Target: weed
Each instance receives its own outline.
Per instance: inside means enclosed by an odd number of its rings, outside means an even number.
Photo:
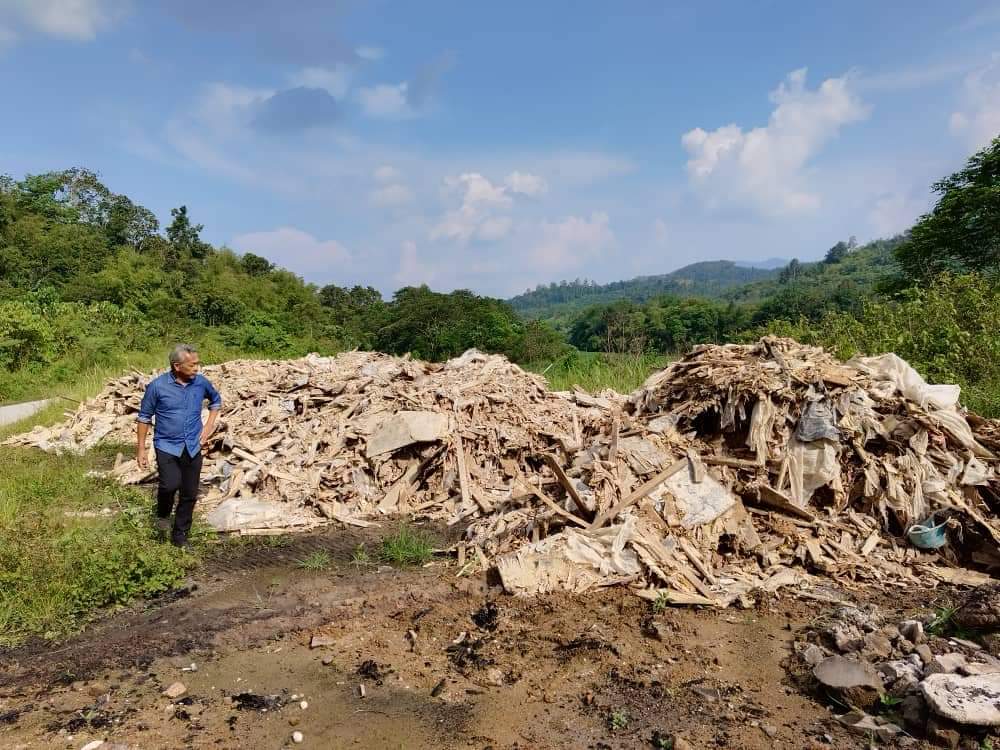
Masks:
[[[668,608],[669,604],[669,596],[666,591],[661,591],[651,603],[652,611],[656,614],[660,614]]]
[[[609,716],[609,725],[612,730],[616,731],[624,729],[628,726],[630,719],[628,712],[624,709],[614,709]]]
[[[311,553],[304,558],[299,560],[297,564],[299,568],[312,571],[323,571],[328,569],[331,565],[332,561],[329,553],[323,550],[318,550]]]
[[[658,731],[654,731],[651,741],[652,745],[655,750],[673,750],[675,744],[673,737],[664,734]]]
[[[886,694],[882,694],[879,699],[881,707],[885,709],[892,708],[902,703],[903,698]]]
[[[955,607],[946,606],[935,609],[935,618],[926,628],[927,632],[933,635],[942,636],[946,635],[953,627],[952,619],[957,610]]]
[[[45,454],[35,450],[0,448],[0,645],[12,646],[33,635],[55,638],[69,634],[85,624],[95,611],[106,606],[122,605],[135,598],[159,595],[182,583],[187,568],[196,563],[197,555],[184,554],[156,540],[151,522],[151,500],[147,494],[89,474],[92,470],[108,468],[111,451],[102,450],[83,456]]]
[[[287,535],[269,535],[263,537],[262,543],[265,548],[278,549],[287,547],[291,545],[292,541],[291,537]]]
[[[403,524],[395,533],[383,538],[380,557],[387,562],[400,567],[422,565],[431,559],[433,552],[433,546],[430,539],[426,535]]]
[[[980,744],[980,750],[994,750],[994,746],[991,738],[985,738]]]
[[[353,552],[351,560],[352,564],[359,568],[373,564],[372,563],[372,559],[364,543],[359,543]]]

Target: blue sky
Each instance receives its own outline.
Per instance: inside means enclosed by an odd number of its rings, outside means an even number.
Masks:
[[[170,208],[185,203],[209,242],[264,255],[317,283],[371,284],[385,292],[416,282],[506,296],[540,283],[580,277],[604,281],[669,271],[699,259],[817,258],[839,239],[884,237],[904,229],[932,203],[929,187],[1000,131],[1000,6],[987,2],[660,3],[301,0],[291,3],[220,0],[0,0],[0,171],[17,176],[73,166],[95,169],[109,186],[168,218]]]

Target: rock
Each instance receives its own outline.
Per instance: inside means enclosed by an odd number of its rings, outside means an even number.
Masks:
[[[876,669],[886,683],[894,683],[901,679],[905,679],[916,683],[920,681],[922,674],[921,668],[914,665],[909,660],[893,660],[878,665]]]
[[[951,653],[935,656],[933,664],[939,667],[941,672],[946,673],[953,673],[957,671],[966,664],[966,659],[964,655],[959,653]]]
[[[894,625],[887,625],[880,630],[881,634],[883,635],[891,641],[895,642],[902,636],[898,627]]]
[[[315,635],[311,637],[310,648],[317,648],[335,645],[336,641],[334,637],[326,635]]]
[[[910,693],[903,699],[899,705],[900,714],[907,726],[914,729],[923,729],[926,722],[927,714],[927,708],[926,703],[923,697],[920,693]]]
[[[921,690],[931,710],[939,715],[961,724],[970,724],[980,726],[1000,726],[1000,674],[965,676],[953,674],[932,674],[921,683]]]
[[[822,660],[826,658],[826,654],[822,648],[814,644],[809,644],[803,651],[801,655],[803,660],[810,665],[814,667],[819,664]]]
[[[884,684],[880,676],[870,664],[849,659],[842,656],[832,656],[825,659],[814,668],[813,673],[817,680],[827,687],[837,690],[848,704],[862,708],[871,708],[884,691]]]
[[[895,644],[897,650],[904,655],[908,655],[914,652],[916,646],[906,638],[900,637]]]
[[[994,630],[1000,628],[1000,583],[992,583],[976,587],[970,592],[963,603],[952,615],[952,621],[959,626],[964,628]]]
[[[325,666],[329,666],[334,663],[335,657],[332,655],[327,655],[322,658],[321,663]]]
[[[958,729],[943,722],[937,717],[932,716],[927,720],[926,731],[927,739],[937,746],[948,748],[954,750],[958,747],[961,740],[961,734]]]
[[[1000,633],[986,633],[981,636],[981,639],[986,650],[991,656],[1000,657]]]
[[[837,650],[843,653],[858,651],[863,645],[860,632],[855,628],[846,628],[835,626],[828,632]]]
[[[958,672],[962,674],[971,676],[978,675],[983,675],[1000,673],[1000,665],[991,663],[983,663],[977,662],[975,663],[967,663],[962,665],[958,668]]]
[[[838,722],[855,732],[870,737],[875,737],[887,741],[903,731],[899,726],[880,717],[872,716],[860,711],[855,710],[837,717]]]
[[[906,620],[899,624],[899,630],[902,636],[915,645],[923,644],[926,640],[923,624],[917,620]]]
[[[297,744],[301,744],[304,739],[303,733],[299,731],[294,731],[291,736],[293,743]]]
[[[964,639],[954,637],[950,639],[953,644],[962,647],[970,649],[976,651],[981,651],[982,647],[977,643]]]
[[[506,681],[505,675],[501,669],[494,667],[486,671],[486,680],[488,684],[495,686],[503,686]]]
[[[302,700],[299,705],[302,710],[307,710],[309,705],[307,701],[303,700]]]
[[[927,666],[931,665],[934,659],[934,654],[926,644],[922,643],[916,647],[915,652],[920,658],[923,665]]]
[[[394,451],[417,442],[434,442],[442,439],[448,433],[449,419],[447,414],[425,411],[399,411],[389,417],[377,427],[375,431],[368,439],[366,445],[366,455],[370,458]]]
[[[694,750],[694,747],[687,740],[682,737],[675,735],[673,739],[672,750]]]
[[[824,685],[837,689],[857,687],[870,687],[879,691],[884,690],[884,685],[878,674],[870,664],[850,659],[840,656],[830,656],[825,659],[814,668],[814,676]]]
[[[878,659],[887,659],[891,657],[893,651],[891,641],[883,634],[876,632],[865,634],[864,641],[864,651],[868,654],[872,655]]]
[[[104,740],[95,740],[90,742],[82,747],[81,750],[96,750],[101,747],[105,745]]]
[[[777,735],[778,731],[777,727],[767,724],[762,724],[761,727],[762,731],[770,738],[773,738]]]
[[[186,686],[180,682],[174,682],[165,689],[162,693],[162,695],[172,700],[174,700],[184,695],[187,691]]]

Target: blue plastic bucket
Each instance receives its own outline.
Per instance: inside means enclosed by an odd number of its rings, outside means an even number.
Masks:
[[[947,542],[946,527],[947,521],[935,524],[936,512],[921,523],[912,525],[906,533],[910,541],[919,548],[929,550],[942,548]]]

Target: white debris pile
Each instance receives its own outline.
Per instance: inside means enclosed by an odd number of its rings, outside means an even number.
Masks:
[[[1000,502],[994,450],[1000,446],[998,425],[961,412],[955,386],[929,386],[895,355],[840,362],[823,351],[785,339],[767,338],[753,345],[702,346],[652,377],[631,396],[548,391],[544,380],[499,357],[473,351],[442,365],[363,352],[279,362],[235,361],[205,369],[225,398],[220,430],[206,454],[204,508],[217,529],[271,534],[336,521],[364,525],[386,515],[406,515],[465,525],[467,535],[456,551],[462,566],[497,568],[508,591],[520,594],[627,583],[643,596],[679,603],[725,605],[787,588],[818,599],[836,599],[816,576],[834,580],[841,589],[873,583],[889,586],[935,585],[939,581],[977,584],[989,576],[965,568],[989,569],[1000,561],[996,515]],[[134,421],[147,377],[136,373],[113,382],[64,424],[13,438],[11,442],[54,450],[84,450],[101,439],[134,441]],[[126,483],[151,479],[132,460],[122,460],[114,471]]]

